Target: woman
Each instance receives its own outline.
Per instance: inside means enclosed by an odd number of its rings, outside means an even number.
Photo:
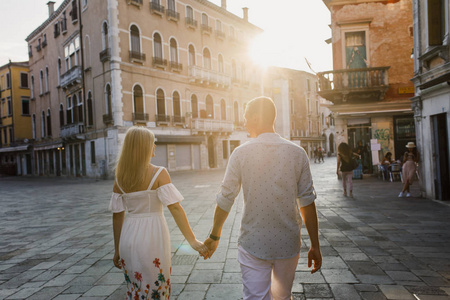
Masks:
[[[113,212],[113,226],[115,251],[113,259],[115,267],[123,269],[127,286],[127,299],[169,299],[170,295],[171,251],[169,231],[163,212],[163,206],[167,206],[175,220],[180,230],[193,249],[199,251],[201,255],[206,257],[209,249],[202,243],[196,239],[188,222],[185,212],[179,202],[184,198],[171,182],[169,174],[165,168],[152,165],[150,161],[155,149],[153,132],[143,127],[131,127],[126,134],[116,170],[116,177],[109,209]],[[125,218],[125,210],[129,211]]]
[[[381,168],[384,174],[384,178],[388,178],[388,173],[391,163],[392,163],[396,162],[392,160],[392,153],[388,151],[381,162]]]
[[[413,182],[415,177],[416,171],[416,164],[419,160],[419,154],[414,143],[415,142],[409,142],[406,146],[407,150],[404,154],[403,158],[402,175],[404,183],[403,188],[398,197],[403,197],[406,192],[406,197],[411,197],[410,190],[410,186]]]
[[[352,160],[353,156],[359,157],[353,152],[350,146],[346,143],[341,143],[338,147],[337,172],[336,172],[339,177],[339,169],[342,174],[342,179],[344,191],[344,196],[347,197],[347,184],[348,182],[349,193],[349,197],[353,197],[352,191],[353,187],[352,180],[353,174],[353,170],[356,168],[352,164]]]

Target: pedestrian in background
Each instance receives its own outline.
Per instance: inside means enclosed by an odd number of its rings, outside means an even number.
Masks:
[[[353,176],[353,170],[358,166],[354,160],[354,157],[358,157],[359,155],[353,152],[351,147],[347,143],[343,142],[344,143],[339,144],[338,149],[337,168],[336,173],[339,177],[339,171],[341,171],[344,192],[343,194],[346,198],[347,194],[347,185],[348,187],[350,197],[354,197],[352,192],[353,188],[353,184],[352,180]]]
[[[321,161],[324,162],[324,151],[321,146],[320,148],[319,146],[318,150],[319,160],[319,164]]]
[[[113,226],[115,251],[113,260],[115,267],[123,269],[127,286],[127,299],[169,299],[171,288],[170,276],[171,270],[171,251],[169,231],[163,212],[163,206],[167,206],[180,230],[193,249],[199,251],[203,256],[207,256],[208,248],[195,238],[180,202],[184,198],[171,182],[169,174],[165,168],[155,166],[149,163],[155,152],[154,134],[144,127],[131,127],[126,134],[116,170],[116,176],[109,208],[113,213]],[[128,213],[125,218],[125,209]]]
[[[398,197],[403,197],[406,192],[406,197],[411,197],[410,190],[410,186],[413,182],[415,178],[416,172],[416,163],[418,163],[420,156],[415,146],[414,142],[408,142],[406,146],[407,150],[404,154],[403,158],[402,175],[404,183],[403,188]]]
[[[303,148],[281,137],[273,130],[277,111],[271,98],[261,97],[251,100],[247,105],[244,116],[246,127],[250,135],[254,139],[236,148],[230,157],[222,185],[216,199],[217,203],[210,237],[205,241],[212,255],[217,248],[224,223],[242,186],[244,201],[244,206],[238,243],[238,260],[241,266],[244,300],[249,299],[270,300],[268,299],[284,300],[291,299],[291,291],[299,258],[301,242],[300,235],[301,224],[303,219],[311,241],[308,256],[308,268],[315,262],[311,274],[321,269],[322,259],[318,235],[318,219],[314,201],[316,197],[311,175],[308,156]]]

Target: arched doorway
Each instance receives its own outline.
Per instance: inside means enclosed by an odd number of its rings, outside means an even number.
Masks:
[[[216,164],[215,163],[215,157],[214,144],[214,140],[212,136],[211,135],[208,139],[208,150],[209,166],[210,168],[214,168]]]
[[[329,150],[331,154],[334,154],[335,153],[334,146],[334,135],[332,134],[330,134],[329,139]]]

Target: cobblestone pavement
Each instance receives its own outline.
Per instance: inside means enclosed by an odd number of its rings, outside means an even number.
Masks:
[[[325,164],[311,164],[318,198],[316,202],[320,220],[320,237],[324,259],[322,270],[311,276],[306,265],[306,254],[309,241],[305,230],[303,230],[303,245],[293,290],[294,299],[419,299],[423,300],[450,299],[450,208],[449,204],[418,198],[398,198],[401,182],[384,182],[376,178],[354,180],[354,199],[342,196],[341,182],[337,180],[335,172],[336,158],[326,158]],[[112,265],[113,248],[111,215],[107,210],[113,182],[84,179],[14,178],[0,178],[0,299],[124,299],[125,289],[123,274]],[[237,241],[243,201],[239,200],[226,221],[219,247],[212,259],[205,261],[199,258],[182,237],[171,216],[165,211],[170,230],[173,254],[172,299],[220,299],[233,300],[243,298],[239,265],[237,261]],[[215,203],[214,199],[223,175],[223,169],[213,171],[172,173],[172,179],[185,197],[183,204],[197,237],[203,240],[207,235],[211,226]],[[412,191],[413,196],[420,194],[416,183]]]

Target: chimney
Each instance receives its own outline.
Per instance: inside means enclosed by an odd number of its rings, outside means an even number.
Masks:
[[[50,1],[47,3],[48,7],[49,17],[54,13],[54,6],[55,2],[54,1]]]
[[[226,10],[227,4],[227,2],[226,4],[227,0],[221,0],[221,7]]]
[[[244,21],[248,22],[248,12],[249,8],[245,7],[241,9],[243,9],[243,17]]]

